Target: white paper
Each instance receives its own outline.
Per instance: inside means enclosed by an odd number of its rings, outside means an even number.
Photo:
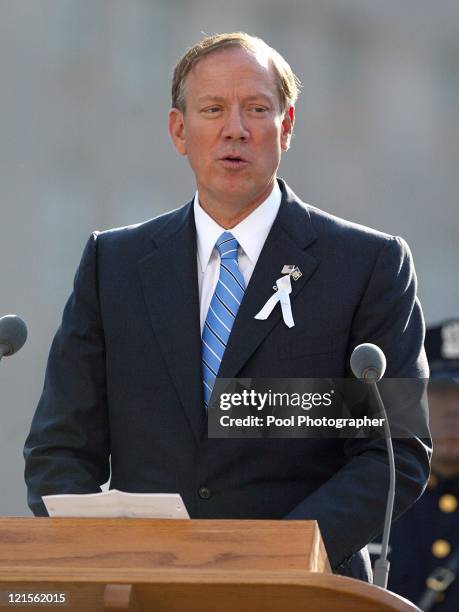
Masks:
[[[93,494],[67,494],[42,496],[42,498],[50,517],[88,517],[115,518],[119,517],[138,518],[181,519],[190,519],[189,515],[180,494],[161,494],[127,493],[115,489]]]

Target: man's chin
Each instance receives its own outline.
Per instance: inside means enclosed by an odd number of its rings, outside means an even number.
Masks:
[[[434,453],[436,453],[436,456],[433,461],[431,465],[437,464],[448,468],[452,468],[456,466],[459,473],[459,454],[457,451],[453,453],[442,452],[442,450],[435,448]]]
[[[256,188],[251,180],[244,179],[241,177],[230,177],[220,184],[218,186],[214,191],[217,198],[228,203],[234,202],[235,204],[239,204],[242,202],[249,202],[256,198],[257,192]]]

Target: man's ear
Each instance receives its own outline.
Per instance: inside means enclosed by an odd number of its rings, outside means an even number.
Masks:
[[[176,148],[180,155],[186,155],[187,151],[186,148],[185,125],[183,112],[176,108],[172,108],[169,112],[169,132],[172,140]]]
[[[286,109],[282,122],[281,130],[281,149],[285,151],[289,150],[291,137],[292,136],[295,119],[295,110],[293,106],[291,106]]]

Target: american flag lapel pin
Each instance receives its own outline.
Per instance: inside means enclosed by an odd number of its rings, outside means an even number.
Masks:
[[[287,265],[284,265],[281,271],[282,274],[288,274],[292,277],[294,281],[297,281],[302,275],[302,273],[298,267],[298,266],[294,265],[290,265],[286,264]]]

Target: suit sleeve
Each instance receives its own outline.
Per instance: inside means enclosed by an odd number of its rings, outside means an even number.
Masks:
[[[385,439],[348,439],[344,446],[347,462],[335,475],[299,504],[287,515],[287,519],[317,519],[333,569],[342,570],[353,555],[382,531],[389,483],[389,471]],[[380,251],[364,294],[356,311],[350,338],[349,355],[358,343],[369,342],[376,344],[384,351],[387,361],[386,377],[428,379],[428,367],[423,346],[425,330],[421,308],[416,295],[416,277],[408,245],[400,238],[390,238]],[[430,438],[419,438],[414,432],[412,437],[393,440],[396,465],[396,492],[394,508],[394,518],[409,508],[423,492],[428,478],[431,443]],[[417,400],[412,403],[412,410],[420,410]],[[425,417],[419,413],[419,422]]]
[[[100,485],[109,479],[109,431],[107,413],[105,374],[105,354],[104,337],[100,313],[97,286],[97,231],[90,238],[85,248],[74,282],[74,289],[65,307],[62,322],[54,338],[47,365],[43,391],[24,447],[25,469],[25,478],[28,489],[28,504],[35,515],[46,516],[47,512],[41,499],[42,495],[52,494],[100,492]]]

